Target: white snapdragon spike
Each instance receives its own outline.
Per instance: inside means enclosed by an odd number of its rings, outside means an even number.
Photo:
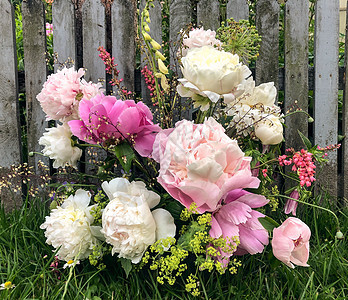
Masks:
[[[100,232],[101,228],[100,226],[91,226],[94,220],[94,219],[90,212],[95,205],[89,206],[91,195],[87,190],[78,189],[75,194],[70,196],[64,201],[62,205],[52,210],[50,215],[46,217],[45,222],[39,227],[45,230],[46,243],[53,246],[56,249],[60,248],[57,253],[58,258],[67,262],[87,258],[91,253],[93,249],[98,243],[97,239],[94,234],[94,232]]]
[[[65,167],[66,165],[70,165],[75,168],[78,160],[79,160],[82,154],[82,150],[77,147],[73,147],[71,139],[72,134],[68,125],[66,123],[62,125],[57,125],[57,127],[49,128],[45,129],[47,130],[39,140],[40,145],[44,146],[42,153],[46,156],[54,160],[53,165],[54,168]]]
[[[192,97],[194,101],[197,101],[196,106],[202,105],[200,110],[207,110],[211,102],[216,103],[220,98],[224,98],[227,103],[243,94],[244,90],[241,87],[241,83],[252,74],[249,68],[240,62],[238,55],[229,53],[224,51],[220,51],[211,46],[202,46],[204,47],[190,49],[185,57],[182,58],[182,68],[183,78],[178,80],[180,83],[177,89],[179,94],[184,97]],[[205,98],[205,103],[202,99]]]
[[[174,237],[176,229],[173,218],[168,211],[163,209],[149,210],[158,205],[161,196],[151,191],[147,190],[143,182],[130,182],[124,178],[117,178],[107,182],[103,182],[102,187],[110,201],[103,211],[102,220],[102,232],[105,236],[106,242],[112,245],[112,255],[118,252],[118,257],[129,259],[134,263],[139,263],[148,246],[152,245],[158,239],[170,237]]]

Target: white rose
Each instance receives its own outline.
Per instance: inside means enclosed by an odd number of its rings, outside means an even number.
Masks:
[[[89,192],[80,189],[76,191],[75,196],[72,195],[67,198],[62,205],[52,210],[49,216],[46,216],[45,222],[40,227],[40,229],[45,229],[46,243],[53,246],[56,249],[60,248],[57,254],[58,258],[66,261],[87,258],[92,251],[93,248],[98,242],[95,236],[97,236],[101,228],[98,226],[91,226],[94,220],[93,216],[90,214],[90,210],[95,206],[89,206],[91,196]]]
[[[54,168],[63,167],[68,164],[76,168],[77,159],[78,161],[82,154],[82,150],[77,147],[73,147],[71,144],[71,138],[72,134],[68,125],[66,123],[62,125],[57,125],[57,127],[50,128],[46,128],[47,131],[43,135],[39,140],[39,144],[45,146],[42,152],[44,155],[54,160],[53,166]]]
[[[275,145],[280,143],[283,139],[283,126],[278,117],[273,115],[271,115],[266,118],[262,120],[255,125],[255,135],[261,140],[262,144],[267,145]]]
[[[239,57],[230,53],[218,50],[211,46],[204,46],[200,48],[193,48],[189,50],[186,56],[182,58],[182,71],[184,78],[179,80],[180,83],[178,91],[181,96],[190,94],[198,94],[203,97],[207,97],[211,102],[217,102],[221,96],[228,99],[228,102],[242,94],[244,91],[237,88],[251,73],[248,67],[239,62]]]
[[[102,217],[102,232],[106,238],[106,242],[112,245],[112,255],[118,252],[118,257],[129,259],[134,263],[139,263],[148,246],[153,244],[157,240],[171,236],[174,237],[176,228],[173,218],[168,211],[161,209],[157,209],[151,212],[151,208],[155,207],[160,202],[160,196],[153,192],[148,190],[143,182],[139,181],[130,183],[127,179],[121,178],[117,178],[107,182],[103,182],[102,187],[109,198],[111,200],[105,208]]]

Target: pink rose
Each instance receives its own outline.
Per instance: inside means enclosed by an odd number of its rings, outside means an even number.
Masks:
[[[311,234],[309,227],[303,222],[297,218],[290,217],[284,221],[282,225],[277,228],[273,229],[273,236],[272,243],[273,253],[275,257],[290,267],[294,268],[293,264],[301,266],[309,266],[307,263],[309,255],[309,241]]]
[[[217,208],[221,199],[231,190],[245,188],[256,188],[259,184],[259,179],[251,175],[250,166],[251,157],[245,157],[235,140],[231,140],[224,132],[224,128],[212,118],[210,118],[202,124],[198,124],[185,120],[178,122],[174,129],[165,130],[159,133],[156,138],[153,149],[153,158],[160,163],[160,168],[158,181],[174,199],[179,200],[187,209],[194,201],[196,204],[200,213],[207,211],[215,211]]]
[[[227,194],[223,204],[212,216],[212,220],[211,229],[209,233],[212,238],[219,238],[220,236],[232,238],[238,236],[240,243],[236,251],[234,254],[241,255],[248,253],[253,254],[260,253],[264,250],[264,245],[268,245],[268,233],[257,219],[265,216],[261,213],[251,208],[260,208],[265,205],[270,201],[263,196],[255,194],[239,189],[235,189]],[[224,264],[228,263],[230,254],[223,253],[221,259]]]
[[[46,82],[45,82],[41,91],[37,96],[37,100],[39,101],[42,108],[45,113],[48,120],[67,120],[78,119],[78,111],[79,101],[83,98],[89,99],[99,93],[101,85],[99,84],[88,83],[81,79],[84,74],[84,70],[81,68],[76,72],[73,67],[68,69],[66,68],[60,70],[56,73],[49,76]]]
[[[147,156],[151,155],[154,140],[156,133],[160,131],[160,127],[152,122],[153,117],[148,107],[141,102],[136,103],[132,100],[125,100],[127,101],[118,100],[113,96],[106,96],[102,94],[95,97],[89,100],[84,99],[80,102],[79,109],[80,120],[75,120],[68,122],[72,132],[75,136],[84,141],[91,144],[112,145],[116,145],[121,141],[126,139],[133,144],[135,150],[142,156]]]

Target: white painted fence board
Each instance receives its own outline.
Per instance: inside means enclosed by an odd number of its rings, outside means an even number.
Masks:
[[[230,0],[227,4],[226,9],[226,13],[227,19],[232,18],[236,21],[240,21],[238,20],[244,19],[248,20],[249,16],[249,6],[246,1],[247,0]]]
[[[301,0],[287,0],[285,10],[285,31],[284,35],[285,49],[285,100],[284,107],[286,112],[292,112],[298,109],[308,112],[308,24],[309,2]],[[287,126],[285,129],[285,134],[286,148],[292,147],[297,150],[304,147],[304,146],[297,132],[299,129],[306,137],[308,133],[308,117],[302,113],[296,113],[286,118],[285,122]]]
[[[53,37],[53,42],[54,50],[58,55],[58,59],[59,63],[64,63],[70,59],[76,62],[75,36],[74,8],[72,1],[60,0],[56,0],[53,2],[52,11]],[[57,70],[57,64],[54,69]]]
[[[153,1],[154,7],[149,9],[149,13],[151,21],[151,23],[149,24],[151,37],[156,40],[159,44],[162,44],[162,12],[161,5],[159,0],[155,0]],[[145,103],[151,106],[150,93],[148,89],[143,76],[142,75],[141,82],[141,86],[142,98]],[[145,6],[146,0],[142,0],[141,2],[140,9],[140,14],[141,12]],[[142,55],[142,62],[144,59],[145,55]],[[145,63],[141,65],[144,67]]]
[[[220,15],[220,2],[217,0],[200,0],[197,4],[197,24],[199,25],[203,25],[204,29],[216,30],[220,25],[219,17]]]
[[[134,80],[135,58],[135,17],[136,5],[133,0],[115,0],[112,5],[111,10],[112,22],[112,53],[115,58],[115,63],[118,64],[119,77],[123,79],[123,85],[130,91],[134,91]]]
[[[348,77],[347,75],[348,65],[348,10],[347,8],[346,15],[346,22],[345,49],[345,83],[343,103],[342,114],[342,133],[345,137],[342,142],[342,167],[341,188],[337,190],[339,190],[339,196],[344,197],[347,204],[348,198]]]
[[[259,56],[256,62],[256,76],[255,80],[257,85],[267,82],[274,82],[276,87],[278,88],[278,67],[279,63],[278,59],[279,49],[279,16],[280,8],[277,0],[258,0],[256,7],[256,26],[258,31],[262,38],[261,44],[260,45]]]
[[[337,143],[338,117],[338,53],[339,31],[339,2],[335,1],[317,0],[316,7],[315,42],[315,58],[314,62],[315,68],[315,96],[314,117],[315,121],[314,126],[314,137],[315,143],[323,147],[328,145]],[[322,185],[329,189],[333,195],[337,195],[337,151],[330,151],[328,156],[329,162],[323,169],[319,180]]]
[[[23,38],[25,73],[26,102],[27,132],[27,138],[28,152],[41,152],[42,148],[38,143],[39,138],[42,136],[49,124],[45,119],[45,114],[42,109],[39,102],[36,97],[40,92],[47,77],[46,52],[46,33],[44,7],[41,0],[28,0],[22,3]],[[47,166],[50,159],[37,155],[33,157],[28,157],[29,164],[34,166],[35,170],[38,172],[37,164],[39,160],[43,161]]]
[[[105,48],[106,41],[105,32],[105,9],[100,1],[90,0],[85,0],[82,7],[83,36],[83,64],[86,69],[85,77],[86,81],[92,81],[95,83],[97,83],[99,79],[105,79],[105,67],[102,60],[98,57],[99,53],[97,50],[99,46],[103,46]],[[105,89],[105,81],[103,83]]]

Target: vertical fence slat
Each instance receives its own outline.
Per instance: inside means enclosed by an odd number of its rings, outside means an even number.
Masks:
[[[238,21],[242,19],[246,19],[246,21],[249,17],[249,6],[246,1],[247,0],[230,0],[227,4],[226,11],[226,15],[227,19],[232,18],[236,21]]]
[[[17,79],[17,63],[16,54],[15,31],[15,27],[13,7],[8,0],[0,0],[0,11],[2,12],[2,16],[0,19],[0,28],[1,32],[0,39],[0,83],[2,88],[0,90],[0,152],[1,154],[0,167],[8,168],[13,164],[17,164],[21,162],[21,150],[19,124],[19,117],[17,97],[18,88]]]
[[[75,32],[74,11],[74,7],[72,1],[61,0],[57,0],[53,2],[52,10],[53,36],[53,42],[54,50],[58,55],[58,61],[61,63],[65,63],[68,59],[72,59],[76,63],[75,38]]]
[[[120,72],[119,76],[124,79],[123,83],[128,90],[134,91],[134,80],[135,58],[135,30],[134,26],[135,22],[135,17],[136,3],[132,0],[115,0],[111,8],[112,24],[112,52]]]
[[[154,2],[153,0],[154,7],[149,9],[149,13],[151,21],[149,25],[150,29],[150,34],[152,38],[156,40],[159,44],[162,44],[162,12],[161,5],[159,0],[155,0]],[[142,98],[145,103],[151,107],[150,93],[148,89],[144,79],[142,75],[141,80],[141,86]],[[140,9],[141,7],[140,14],[141,12],[145,6],[146,0],[142,0],[141,2]],[[141,54],[142,62],[144,61],[145,55]],[[147,63],[145,63],[141,65],[143,66]]]
[[[284,35],[285,51],[285,112],[294,111],[298,109],[308,112],[308,24],[309,2],[301,0],[287,0],[285,10],[285,31]],[[286,125],[285,134],[286,148],[292,147],[297,150],[304,146],[297,132],[299,129],[306,137],[308,133],[308,119],[306,115],[302,113],[297,113],[290,116],[285,119]]]
[[[189,0],[173,0],[170,4],[170,41],[172,44],[179,40],[179,33],[181,29],[182,29],[191,22],[191,1]],[[175,64],[175,60],[174,58],[176,54],[176,52],[171,51],[170,63],[173,65]]]
[[[99,53],[97,50],[99,46],[103,46],[105,48],[106,41],[105,32],[105,9],[100,1],[91,0],[87,0],[83,3],[82,10],[83,34],[83,66],[87,69],[85,75],[86,81],[92,81],[96,83],[98,82],[98,79],[105,79],[105,69],[104,65],[102,61],[99,57]],[[105,81],[104,86],[105,88]]]
[[[315,58],[314,62],[315,68],[315,96],[314,117],[315,121],[314,126],[314,139],[316,144],[323,147],[328,145],[337,143],[338,117],[338,55],[339,27],[339,2],[335,1],[317,0],[316,5],[315,42]],[[330,191],[332,195],[337,195],[337,151],[330,151],[328,154],[329,163],[325,165],[319,177],[319,183],[324,186]]]
[[[220,13],[220,4],[218,0],[200,0],[197,5],[197,24],[200,25],[202,24],[205,29],[215,30],[219,27],[220,23],[219,19]]]
[[[97,83],[99,79],[105,79],[105,67],[99,56],[98,47],[101,46],[106,47],[105,13],[105,9],[100,1],[90,0],[86,0],[82,6],[82,15],[83,37],[83,64],[86,69],[85,77],[87,81],[91,81]],[[85,169],[87,174],[96,174],[98,170],[98,166],[94,163],[98,160],[103,160],[106,156],[104,151],[89,146],[86,150],[85,160],[87,164]],[[103,83],[104,88],[106,87],[105,80]]]
[[[258,0],[256,7],[256,26],[262,38],[258,59],[256,62],[256,85],[267,82],[274,82],[276,87],[278,88],[278,68],[279,62],[278,58],[279,48],[279,14],[280,8],[277,0]]]
[[[39,138],[42,136],[49,124],[45,120],[45,115],[36,97],[41,90],[47,76],[46,53],[46,41],[45,18],[44,7],[41,0],[28,0],[22,3],[23,33],[23,40],[25,71],[26,105],[27,129],[27,139],[28,151],[41,152],[42,147],[38,143]],[[37,168],[37,163],[40,159],[47,165],[49,161],[48,158],[36,155],[33,157],[29,157],[29,164]]]
[[[342,142],[342,181],[341,179],[342,187],[338,190],[341,191],[340,196],[345,198],[346,204],[348,200],[348,78],[347,74],[348,66],[348,9],[346,11],[346,14],[345,47],[345,82],[344,93],[342,113],[342,133],[345,137]],[[348,7],[348,0],[347,1],[347,7]]]

